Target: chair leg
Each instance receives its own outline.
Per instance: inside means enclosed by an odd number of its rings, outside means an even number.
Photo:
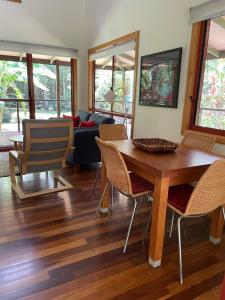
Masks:
[[[128,242],[131,229],[135,213],[137,205],[137,200],[135,199],[134,198],[135,202],[132,214],[130,221],[130,222],[127,234],[125,243],[123,251],[124,254],[126,251],[127,246]]]
[[[225,210],[223,206],[222,207],[221,206],[222,210],[224,221],[225,223]]]
[[[143,198],[143,194],[140,198],[138,206],[138,209],[140,209],[142,204]]]
[[[148,220],[145,228],[144,238],[142,242],[144,245],[147,235],[150,225],[151,219],[151,212],[149,212]]]
[[[103,192],[101,196],[99,204],[96,211],[96,215],[95,217],[96,219],[99,213],[102,202],[104,197],[109,184],[107,181],[107,184],[106,184]]]
[[[147,202],[149,203],[153,201],[153,198],[151,194],[149,193],[147,196]]]
[[[178,232],[178,238],[179,254],[179,265],[180,279],[180,283],[183,284],[183,273],[182,258],[182,251],[181,236],[181,227],[180,225],[182,217],[179,217],[177,222]]]
[[[100,174],[100,167],[99,167],[96,174],[94,182],[92,189],[92,199],[93,201],[96,189],[97,182],[99,178]]]
[[[174,218],[175,214],[173,210],[172,212],[172,216],[171,221],[170,232],[169,236],[171,239],[173,230]]]
[[[58,170],[53,170],[54,178],[54,186],[56,189],[59,185],[59,178],[60,170],[56,169]]]
[[[114,188],[112,184],[111,185],[111,213],[113,211],[114,205]]]

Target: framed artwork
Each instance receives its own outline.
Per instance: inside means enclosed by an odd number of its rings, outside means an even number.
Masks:
[[[140,88],[139,103],[140,105],[176,108],[177,104],[179,87],[180,72],[182,52],[182,48],[178,48],[170,50],[141,57],[141,69]]]

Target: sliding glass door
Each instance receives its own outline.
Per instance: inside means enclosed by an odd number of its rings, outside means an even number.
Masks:
[[[23,118],[29,118],[29,109],[28,90],[27,69],[26,62],[2,60],[0,60],[0,129],[7,131],[17,131],[21,129],[21,123]]]
[[[63,114],[71,115],[74,102],[71,96],[71,91],[72,87],[71,80],[71,69],[73,66],[72,61],[59,61],[61,60],[50,61],[50,59],[37,59],[36,57],[31,60],[31,67],[25,57],[7,56],[0,55],[0,131],[22,131],[21,123],[24,118],[30,118],[31,116],[30,112],[34,111],[33,117],[37,119],[47,119],[53,117],[62,117]],[[34,92],[34,99],[29,98],[29,91],[30,85]],[[28,78],[28,74],[32,74],[32,78]]]
[[[113,72],[112,67],[112,57],[104,59],[99,59],[95,61],[95,68],[94,79],[95,83],[94,106],[93,108],[97,110],[110,111],[111,111],[111,106],[109,102],[105,100],[104,95],[111,89],[112,85]]]
[[[61,118],[63,115],[64,114],[69,115],[72,113],[71,88],[72,83],[71,80],[71,70],[70,66],[63,65],[59,65],[59,83],[58,83],[60,88],[59,89],[60,96],[59,97],[60,102],[59,105],[59,114]]]
[[[34,83],[35,105],[35,119],[48,119],[51,117],[57,118],[58,115],[57,110],[58,109],[57,104],[57,90],[56,69],[56,65],[36,63],[33,63],[33,79]]]

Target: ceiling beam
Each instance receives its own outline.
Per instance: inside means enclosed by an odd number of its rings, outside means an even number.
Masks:
[[[129,55],[125,53],[118,55],[134,63],[135,62],[135,58],[134,57]]]
[[[121,55],[118,55],[117,57],[117,61],[118,60],[124,64],[129,66],[133,66],[134,64],[135,63],[130,60],[126,58]]]
[[[6,0],[9,1],[17,3],[22,3],[22,0]]]
[[[216,50],[217,49],[211,48],[209,47],[207,50],[207,52],[214,56],[214,57],[219,58],[220,56],[220,51]]]

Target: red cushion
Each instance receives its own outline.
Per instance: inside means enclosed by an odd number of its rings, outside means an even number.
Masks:
[[[185,184],[183,185],[175,186],[170,188],[169,191],[168,199],[168,203],[173,206],[177,209],[181,211],[183,213],[185,212],[186,208],[187,205],[192,192],[193,192],[194,187],[190,186],[192,185]]]
[[[130,179],[131,180],[132,192],[133,194],[137,194],[145,192],[153,192],[154,188],[154,185],[150,183],[150,182],[139,176],[133,173],[129,173]]]
[[[73,122],[73,127],[78,127],[79,125],[80,117],[78,116],[72,116],[64,115],[63,113],[63,118],[66,119],[71,119]]]
[[[96,123],[93,121],[83,121],[81,122],[79,127],[91,127],[96,126]]]

